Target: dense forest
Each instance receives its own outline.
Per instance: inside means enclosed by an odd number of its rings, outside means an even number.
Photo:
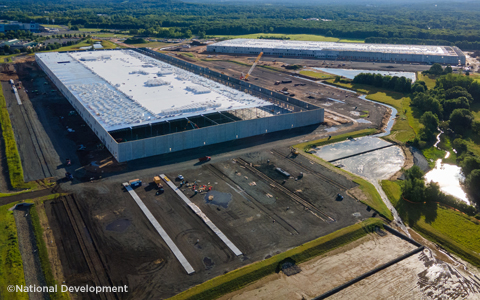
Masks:
[[[224,34],[274,33],[294,34],[292,33],[315,34],[339,37],[365,39],[374,43],[395,42],[427,43],[431,44],[444,43],[472,49],[478,49],[480,40],[480,2],[448,2],[435,4],[431,2],[413,3],[383,4],[379,1],[374,1],[375,5],[355,4],[329,4],[325,2],[315,5],[308,2],[300,4],[286,2],[276,5],[268,3],[249,2],[191,3],[173,0],[152,1],[148,0],[115,1],[71,0],[60,1],[42,0],[35,1],[15,0],[5,1],[1,4],[0,18],[5,20],[34,21],[44,24],[55,20],[55,24],[92,28],[129,29],[142,29],[149,35],[166,35],[166,29],[174,28],[174,32],[185,33],[189,30],[194,34],[205,32],[207,35]],[[308,18],[328,19],[332,21],[304,20]]]

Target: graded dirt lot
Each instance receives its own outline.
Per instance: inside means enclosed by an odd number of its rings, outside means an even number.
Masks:
[[[293,77],[287,72],[281,72],[257,66],[250,77],[250,83],[272,90],[279,91],[286,87],[290,95],[295,94],[294,98],[317,105],[325,109],[325,122],[333,125],[337,125],[344,122],[342,120],[346,117],[349,122],[352,119],[358,119],[368,111],[368,118],[358,125],[358,128],[378,128],[382,122],[387,109],[382,105],[362,100],[358,98],[358,94],[337,88],[299,77]],[[240,78],[242,73],[246,74],[250,70],[250,65],[242,65],[226,59],[236,59],[233,57],[223,57],[219,58],[193,61],[188,61],[209,68],[215,71],[224,73],[235,78]],[[275,85],[275,81],[282,81],[291,79],[291,83]],[[281,69],[280,64],[275,66],[277,69]]]
[[[288,276],[281,272],[266,277],[240,290],[221,297],[222,300],[230,299],[234,300],[247,299],[311,299],[328,291],[358,276],[416,248],[415,246],[391,234],[382,237],[376,234],[371,234],[359,240],[299,265],[301,272],[294,275]],[[340,299],[359,299],[356,297],[337,298]]]
[[[63,186],[65,190],[75,191],[75,196],[64,200],[72,211],[78,209],[78,214],[66,215],[61,203],[47,204],[47,215],[57,222],[58,229],[53,230],[57,244],[62,245],[61,256],[68,281],[78,283],[96,282],[95,276],[102,277],[114,285],[127,284],[131,292],[127,295],[117,294],[120,299],[161,299],[170,297],[192,286],[242,266],[271,256],[369,217],[373,214],[366,206],[346,195],[344,188],[351,188],[356,185],[345,178],[299,156],[293,159],[297,164],[286,158],[289,148],[280,149],[281,156],[269,151],[264,151],[241,156],[234,160],[226,159],[182,169],[168,169],[156,168],[152,176],[138,176],[145,183],[135,190],[146,206],[171,238],[196,271],[189,276],[129,194],[121,186],[121,176],[114,176],[90,183],[81,183]],[[239,248],[243,255],[237,256],[223,243],[183,201],[171,188],[165,185],[165,192],[157,196],[155,187],[152,183],[153,175],[163,173],[173,180],[182,173],[189,185],[196,183],[197,190],[204,185],[213,189],[208,193],[200,192],[195,195],[192,187],[185,184],[180,190]],[[79,254],[89,257],[91,252],[98,253],[99,265],[104,268],[94,274],[87,272]],[[292,177],[283,184],[283,179],[273,168],[278,166],[291,173]],[[72,233],[67,222],[75,224],[84,223],[85,229]],[[258,171],[240,167],[240,159],[247,161]],[[323,174],[337,185],[318,177],[317,172]],[[344,195],[343,201],[336,201],[337,192]],[[303,178],[295,180],[296,174],[304,173]],[[298,164],[308,166],[310,171],[301,168]],[[68,236],[71,241],[61,241]],[[82,299],[88,295],[77,295]],[[174,181],[178,187],[181,181]]]
[[[377,300],[392,299],[479,299],[480,295],[480,282],[478,269],[475,273],[464,270],[462,265],[450,265],[434,257],[427,247],[423,252],[418,253],[349,287],[328,298],[336,300],[345,299]]]
[[[398,72],[401,71],[409,72],[424,71],[429,69],[431,65],[416,63],[398,64],[394,63],[380,62],[347,61],[337,60],[307,59],[309,58],[292,58],[273,56],[263,55],[260,61],[267,62],[276,62],[276,65],[280,66],[284,64],[299,65],[311,67],[323,67],[349,69],[373,70],[392,71]],[[237,54],[233,55],[204,52],[199,54],[194,53],[199,57],[215,56],[215,59],[232,59],[241,60],[249,58],[250,60],[254,60],[257,55],[239,55]],[[206,50],[206,46],[202,49],[197,49],[201,52]],[[194,48],[189,51],[193,52]]]

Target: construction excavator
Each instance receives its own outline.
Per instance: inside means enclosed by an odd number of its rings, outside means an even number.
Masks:
[[[256,59],[254,63],[246,75],[244,75],[243,71],[242,73],[240,79],[244,79],[242,80],[248,81],[248,77],[249,77],[253,70],[256,66],[260,59],[263,54],[263,52],[260,52],[260,53]]]

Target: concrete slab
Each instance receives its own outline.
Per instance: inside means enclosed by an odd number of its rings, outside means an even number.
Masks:
[[[149,210],[128,183],[123,183],[124,186],[141,209],[151,223],[163,239],[167,245],[171,250],[182,265],[187,273],[187,274],[191,274],[195,272],[193,268],[172,240],[158,222]]]
[[[226,236],[200,209],[199,207],[190,201],[170,179],[164,174],[160,174],[160,177],[165,181],[168,186],[172,188],[189,207],[199,216],[212,231],[216,234],[237,256],[242,255],[242,253]]]

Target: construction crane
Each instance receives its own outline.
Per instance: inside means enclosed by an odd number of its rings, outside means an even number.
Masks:
[[[263,54],[263,52],[260,52],[260,53],[256,59],[254,63],[247,74],[244,76],[243,72],[240,78],[241,79],[246,80],[244,81],[248,81],[248,77],[249,77],[253,70],[256,66],[260,59]]]

